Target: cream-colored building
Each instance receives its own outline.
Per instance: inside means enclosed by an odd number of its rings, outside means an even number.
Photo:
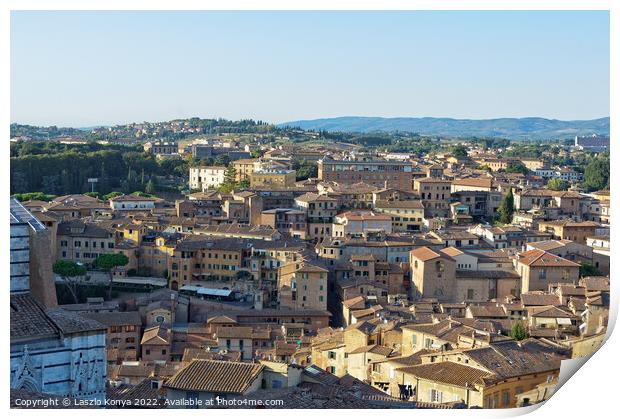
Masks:
[[[206,191],[206,190],[216,188],[223,184],[225,180],[225,175],[226,167],[222,166],[197,166],[195,167],[190,167],[189,172],[189,185],[191,189]]]
[[[116,253],[115,242],[115,238],[113,233],[93,223],[85,223],[79,220],[70,220],[72,221],[63,222],[58,225],[56,242],[57,244],[56,254],[58,259],[69,260],[85,263],[91,262],[101,255],[111,253]]]
[[[397,232],[421,231],[424,222],[424,207],[420,200],[377,200],[374,205],[374,211],[388,215],[392,218],[392,231]]]
[[[250,181],[250,177],[254,170],[258,159],[241,159],[233,161],[232,163],[235,170],[236,182],[244,181]]]
[[[279,268],[278,282],[279,298],[280,308],[327,310],[327,290],[328,270],[319,266],[311,264],[305,261],[299,261],[286,264]]]
[[[296,172],[295,170],[270,167],[263,168],[254,170],[250,175],[250,181],[251,187],[264,187],[283,188],[294,187],[296,180]]]
[[[394,350],[386,346],[375,344],[374,345],[362,346],[348,353],[348,374],[362,381],[369,382],[373,371],[373,368],[376,369],[377,362],[385,360]]]
[[[365,235],[369,232],[374,232],[381,231],[385,233],[392,233],[392,220],[391,216],[371,211],[359,210],[343,212],[334,217],[334,222],[332,228],[332,237],[361,237]]]
[[[531,291],[547,291],[549,283],[569,283],[576,284],[579,278],[579,264],[539,249],[535,249],[528,251],[519,253],[514,260],[515,268],[521,279],[521,293],[525,293]]]
[[[414,179],[414,190],[419,194],[425,209],[425,214],[429,217],[447,217],[450,211],[451,185],[452,181],[448,180],[428,177]]]
[[[560,361],[566,357],[557,352],[556,348],[540,343],[535,338],[519,342],[507,341],[480,348],[429,353],[421,355],[421,364],[397,369],[395,378],[402,388],[410,389],[409,399],[421,402],[440,404],[455,402],[462,403],[469,407],[488,408],[511,408],[516,407],[519,395],[535,388],[542,383],[551,382],[559,376]]]

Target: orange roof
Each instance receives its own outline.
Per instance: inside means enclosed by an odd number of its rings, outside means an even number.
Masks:
[[[457,179],[452,182],[453,185],[460,186],[470,186],[475,187],[492,188],[492,178],[465,178],[463,179]]]
[[[441,252],[451,257],[459,256],[464,254],[464,252],[460,250],[455,247],[451,246],[452,247],[448,247],[441,250]]]
[[[440,254],[425,246],[413,250],[410,252],[410,256],[423,261],[431,260],[433,259],[441,256]]]
[[[355,221],[372,220],[376,221],[378,220],[387,221],[391,221],[392,219],[390,216],[383,214],[370,211],[355,211],[357,212],[350,211],[338,215],[337,217],[346,218],[350,221]]]
[[[539,249],[535,249],[518,254],[517,260],[524,265],[538,267],[579,267],[579,264]]]
[[[213,393],[224,393],[243,394],[251,385],[256,380],[263,369],[263,365],[257,364],[238,362],[207,360],[193,360],[190,364],[176,373],[164,386],[172,389],[198,391]]]

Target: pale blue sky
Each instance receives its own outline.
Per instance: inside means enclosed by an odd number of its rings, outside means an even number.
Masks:
[[[11,18],[11,122],[78,127],[190,117],[254,118],[272,122],[351,115],[366,116],[421,116],[477,118],[538,116],[562,119],[586,119],[609,116],[609,16],[607,12],[193,12],[13,12]]]

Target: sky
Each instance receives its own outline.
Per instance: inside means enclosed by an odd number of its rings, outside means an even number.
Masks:
[[[490,118],[536,116],[560,119],[590,119],[608,116],[610,99],[609,14],[604,11],[494,12],[472,11],[352,12],[146,12],[70,12],[64,11],[42,12],[19,11],[11,14],[11,122],[32,124],[83,127],[191,117],[240,119],[249,118],[276,123],[294,120],[342,116]]]

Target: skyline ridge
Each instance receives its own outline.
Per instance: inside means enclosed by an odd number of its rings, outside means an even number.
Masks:
[[[52,124],[50,125],[19,121],[11,121],[10,124],[36,126],[45,127],[54,125],[62,128],[89,129],[104,127],[118,126],[141,123],[156,123],[197,118],[204,120],[211,119],[222,119],[234,121],[247,120],[251,120],[265,122],[272,125],[283,127],[293,123],[300,122],[344,119],[348,118],[393,120],[396,119],[435,119],[461,121],[482,121],[505,120],[519,120],[538,119],[551,121],[570,122],[589,122],[610,119],[610,116],[603,116],[595,118],[584,118],[570,119],[556,118],[541,116],[523,116],[519,117],[505,116],[478,118],[465,118],[446,116],[381,116],[359,115],[341,115],[339,116],[328,116],[316,118],[305,118],[280,122],[268,121],[252,117],[236,118],[232,118],[216,116],[201,116],[179,117],[157,120],[135,120],[131,122],[108,123],[96,124],[85,126],[72,124],[68,125]]]

